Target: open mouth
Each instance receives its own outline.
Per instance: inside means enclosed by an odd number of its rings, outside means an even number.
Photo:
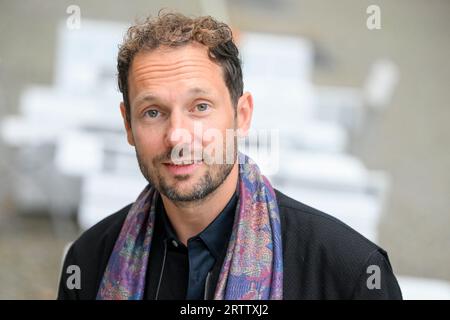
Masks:
[[[181,175],[192,174],[198,167],[202,165],[203,161],[201,160],[185,160],[187,161],[182,161],[163,163],[164,165],[168,170],[170,172],[175,175]]]
[[[164,163],[164,164],[173,165],[187,165],[199,163],[203,162],[203,160],[202,159],[198,160],[186,159],[179,159],[181,160],[172,161]]]

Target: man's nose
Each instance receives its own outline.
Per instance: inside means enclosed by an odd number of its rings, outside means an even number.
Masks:
[[[190,144],[192,140],[191,128],[191,124],[188,118],[182,114],[182,112],[177,111],[173,111],[170,115],[168,123],[168,127],[165,136],[165,140],[168,147],[172,148],[180,144]]]

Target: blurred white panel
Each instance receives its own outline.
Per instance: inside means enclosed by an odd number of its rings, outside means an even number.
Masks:
[[[285,78],[275,79],[265,79],[251,76],[253,77],[246,77],[246,88],[253,96],[254,106],[252,124],[252,129],[279,129],[281,134],[285,131],[292,131],[301,127],[303,123],[307,123],[313,116],[314,98],[311,84],[304,82],[304,83]]]
[[[43,121],[49,122],[58,127],[69,129],[73,127],[89,126],[101,129],[123,129],[123,121],[120,113],[119,104],[121,100],[113,95],[106,94],[86,95],[79,95],[64,91],[51,87],[31,86],[24,90],[21,96],[20,107],[20,112],[28,121],[40,124],[41,128]]]
[[[393,61],[385,59],[377,61],[372,65],[364,87],[366,101],[371,107],[378,108],[383,108],[389,105],[393,94],[399,79],[399,68]]]
[[[336,123],[323,121],[318,121],[311,118],[311,121],[299,123],[297,129],[282,130],[283,134],[282,138],[284,147],[291,146],[298,149],[303,149],[315,151],[330,152],[345,152],[348,142],[348,135],[342,126],[337,125]]]
[[[403,297],[406,300],[450,300],[450,282],[442,280],[427,278],[422,278],[406,276],[397,276],[397,279],[401,288]]]
[[[103,162],[103,149],[102,142],[98,136],[78,131],[65,132],[61,137],[59,137],[56,147],[55,162],[56,168],[61,172],[68,175],[81,176],[88,175],[102,170]]]
[[[25,89],[21,95],[20,108],[20,113],[28,120],[42,124],[44,121],[48,123],[63,123],[67,127],[76,126],[90,121],[94,118],[96,106],[94,98],[69,95],[65,92],[57,90],[51,87],[32,86]]]
[[[42,121],[34,121],[17,116],[7,116],[1,122],[1,135],[3,140],[8,144],[14,146],[37,145],[53,142],[56,136],[66,128],[65,124],[60,122],[52,123],[52,125],[42,125]]]
[[[298,82],[309,82],[310,80],[313,67],[313,57],[314,49],[312,44],[309,40],[299,37],[284,35],[268,34],[249,32],[243,32],[240,37],[240,43],[239,47],[242,58],[244,75],[258,78],[265,80],[272,78],[283,78],[292,80]],[[244,83],[247,85],[248,81]]]
[[[313,89],[315,108],[314,106],[314,114],[317,119],[329,122],[333,122],[341,126],[346,129],[358,129],[362,127],[363,122],[365,119],[365,109],[362,90],[358,88],[339,86],[315,86]]]
[[[81,201],[78,213],[78,221],[81,228],[85,230],[92,226],[104,218],[119,210],[123,207],[135,201],[135,200],[148,183],[142,176],[134,176],[114,174],[104,173],[100,173],[85,178],[83,182],[81,194]]]
[[[325,187],[350,188],[364,188],[367,184],[367,171],[361,161],[353,156],[342,154],[325,153],[315,152],[308,152],[296,150],[289,150],[283,149],[281,154],[280,171],[279,177],[290,181],[300,181],[314,185],[321,185]]]
[[[271,131],[268,135],[262,138],[263,134],[259,133],[259,136],[250,135],[248,139],[244,140],[238,139],[238,147],[239,151],[245,154],[253,160],[258,166],[262,174],[268,177],[273,177],[279,173],[280,157],[279,135],[277,131]]]
[[[141,171],[140,171],[138,162],[137,161],[136,156],[133,152],[133,154],[116,154],[114,157],[114,172],[125,174],[132,176],[138,176],[142,175]]]
[[[118,48],[128,27],[127,25],[108,21],[98,21],[90,20],[83,18],[81,28],[72,30],[67,28],[65,20],[61,22],[58,29],[58,36],[57,59],[55,71],[55,84],[61,89],[65,91],[80,93],[94,93],[100,91],[107,91],[116,92],[116,69]]]

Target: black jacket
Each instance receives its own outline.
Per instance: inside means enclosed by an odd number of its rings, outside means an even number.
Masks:
[[[280,213],[283,245],[283,299],[402,299],[401,292],[393,272],[386,252],[337,219],[288,197],[275,189]],[[103,274],[125,218],[132,204],[106,218],[85,232],[73,244],[67,253],[61,275],[58,295],[58,299],[95,299]],[[81,289],[67,289],[66,282],[72,272],[66,272],[69,265],[78,265],[81,271]],[[220,271],[220,263],[212,271],[208,290],[208,299],[212,298]],[[379,283],[374,279],[379,276]]]

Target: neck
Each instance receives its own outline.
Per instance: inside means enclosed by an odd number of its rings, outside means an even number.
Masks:
[[[197,201],[178,203],[171,200],[164,195],[161,195],[165,210],[180,241],[187,246],[188,239],[196,235],[205,229],[219,214],[225,207],[235,192],[238,179],[238,164],[236,161],[231,172],[222,184],[205,198]]]

